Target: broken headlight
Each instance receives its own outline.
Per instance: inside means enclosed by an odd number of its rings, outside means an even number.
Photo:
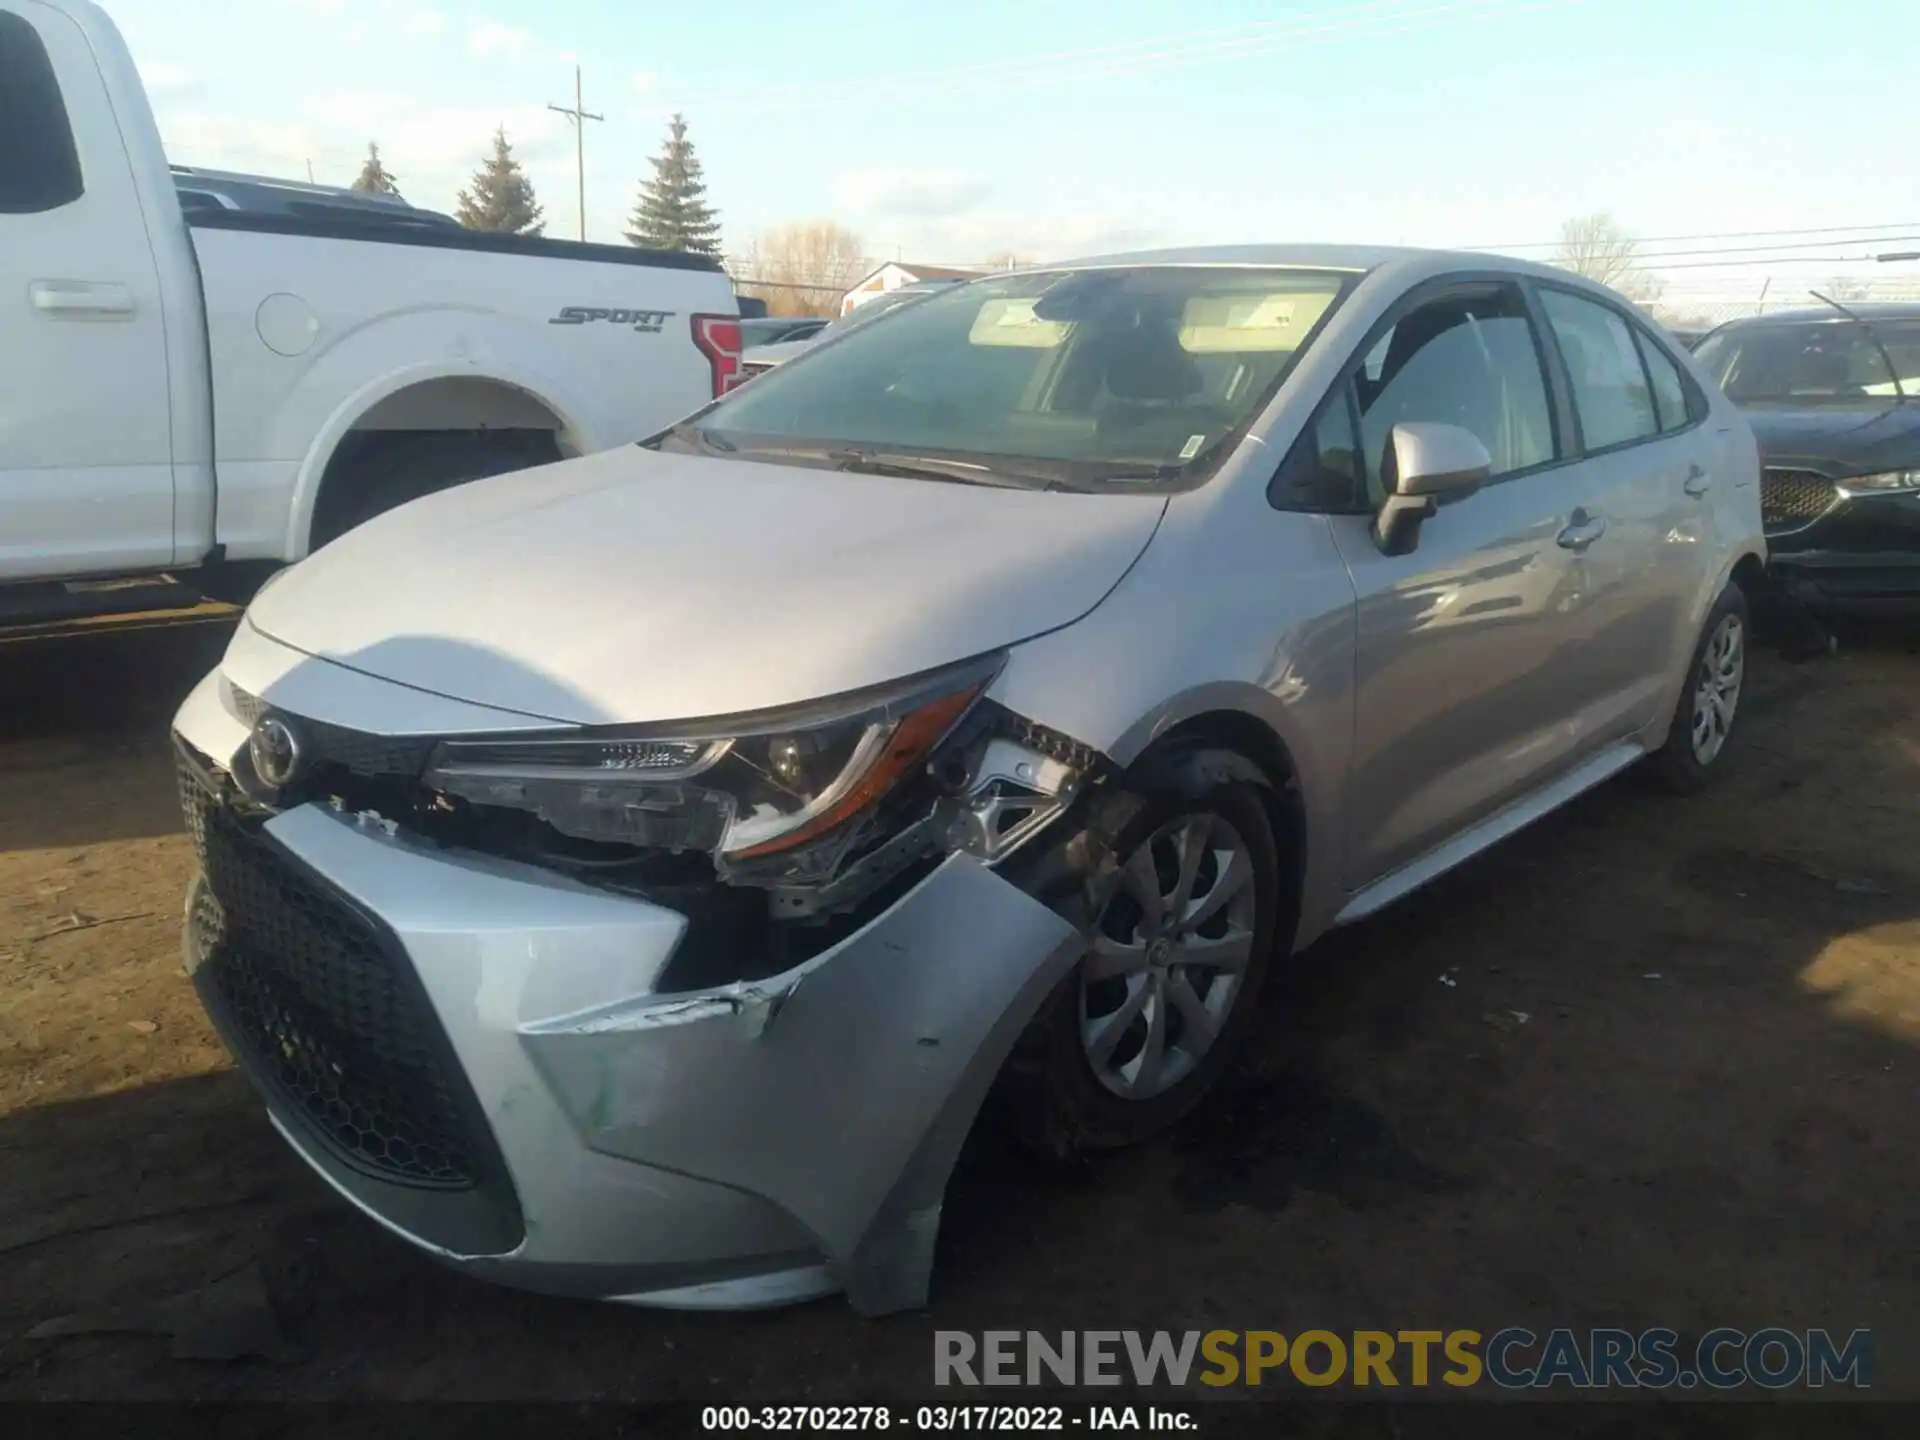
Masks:
[[[1000,666],[996,657],[816,704],[714,720],[569,732],[564,735],[447,741],[438,746],[425,776],[428,787],[476,804],[532,812],[562,834],[589,841],[714,854],[723,864],[758,860],[809,845],[863,814],[917,767],[975,702]]]

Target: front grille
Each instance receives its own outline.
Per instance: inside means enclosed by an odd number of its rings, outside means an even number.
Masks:
[[[271,1093],[277,1109],[300,1120],[348,1165],[381,1179],[415,1187],[468,1190],[481,1181],[491,1140],[475,1133],[472,1098],[424,994],[395,940],[363,913],[209,796],[190,768],[182,766],[182,804],[207,877],[193,922],[203,958],[195,978],[215,992],[228,1024],[229,1040],[251,1052],[249,1070]]]
[[[1838,502],[1839,496],[1834,481],[1813,472],[1798,470],[1768,469],[1763,473],[1761,489],[1763,528],[1769,535],[1788,533],[1807,527],[1827,513]]]
[[[359,775],[419,777],[425,770],[436,742],[433,737],[382,736],[302,717],[291,719],[314,766],[338,766]],[[229,683],[228,687],[236,713],[251,727],[274,708],[269,703]]]

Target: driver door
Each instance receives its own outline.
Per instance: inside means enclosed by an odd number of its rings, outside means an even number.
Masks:
[[[1560,537],[1580,521],[1587,498],[1582,466],[1560,462],[1567,451],[1528,300],[1513,283],[1475,283],[1431,291],[1390,321],[1342,387],[1368,490],[1367,511],[1333,517],[1336,539],[1357,593],[1356,731],[1348,810],[1347,883],[1354,891],[1387,875],[1546,782],[1582,757],[1580,618],[1589,591],[1581,556]],[[1481,439],[1493,461],[1491,482],[1427,519],[1411,554],[1384,555],[1372,535],[1373,513],[1384,496],[1381,464],[1393,425],[1420,420],[1460,425]]]

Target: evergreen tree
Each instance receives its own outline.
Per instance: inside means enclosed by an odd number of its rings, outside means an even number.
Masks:
[[[393,176],[385,168],[380,158],[377,144],[369,142],[367,158],[359,175],[352,184],[353,189],[370,193],[395,195],[399,193]]]
[[[702,168],[691,143],[685,139],[687,125],[678,113],[671,120],[669,137],[660,155],[651,160],[655,178],[640,183],[640,196],[625,232],[630,243],[645,248],[718,256],[720,250],[718,217],[704,199],[706,191]]]
[[[502,128],[496,131],[493,153],[473,176],[470,189],[459,192],[457,217],[461,224],[472,229],[497,233],[539,235],[543,233],[542,207],[536,203],[533,187],[515,158]]]

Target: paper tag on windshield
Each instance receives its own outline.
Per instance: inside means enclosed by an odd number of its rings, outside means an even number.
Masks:
[[[1179,459],[1188,461],[1198,454],[1204,442],[1204,434],[1196,434],[1191,436],[1179,452]]]

